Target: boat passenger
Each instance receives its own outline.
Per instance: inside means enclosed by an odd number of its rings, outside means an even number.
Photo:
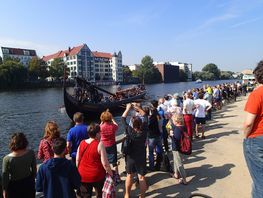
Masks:
[[[9,146],[11,152],[3,158],[2,174],[2,178],[3,198],[16,198],[20,197],[31,198],[35,198],[35,188],[36,164],[36,160],[34,151],[27,149],[28,143],[26,136],[22,133],[16,133],[12,135]]]
[[[45,162],[49,159],[54,157],[53,147],[53,143],[56,139],[60,137],[60,132],[57,123],[54,121],[48,121],[45,127],[45,131],[43,139],[40,142],[38,152],[38,158],[39,160],[43,160],[43,162]]]

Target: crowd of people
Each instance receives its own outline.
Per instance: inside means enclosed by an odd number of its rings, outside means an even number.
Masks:
[[[119,127],[109,110],[100,115],[100,124],[95,123],[85,124],[83,114],[79,112],[75,113],[73,119],[76,125],[70,129],[65,140],[61,137],[58,125],[55,121],[47,122],[43,137],[40,141],[37,158],[43,162],[37,172],[36,163],[36,154],[28,148],[28,141],[23,133],[15,133],[12,137],[9,145],[11,153],[4,157],[2,174],[4,198],[35,197],[35,192],[43,192],[45,198],[58,197],[68,198],[73,197],[91,197],[94,187],[97,197],[115,197],[115,186],[122,182],[119,174],[117,154],[116,135]],[[138,181],[140,189],[140,197],[144,197],[148,187],[145,177],[147,172],[160,170],[164,159],[164,154],[171,151],[173,156],[173,168],[169,171],[170,175],[176,179],[177,183],[186,185],[188,182],[180,151],[180,140],[183,132],[186,132],[192,141],[200,138],[205,139],[206,121],[212,119],[212,110],[221,109],[225,102],[235,101],[237,96],[246,93],[243,84],[238,83],[227,83],[215,86],[206,85],[202,88],[188,90],[182,94],[166,95],[156,100],[152,100],[150,104],[144,105],[137,103],[128,103],[122,115],[122,124],[125,129],[125,135],[131,142],[129,152],[125,153],[125,168],[126,176],[124,197],[129,198],[134,179]],[[70,155],[70,160],[65,158],[66,153]],[[149,162],[147,167],[147,158]]]

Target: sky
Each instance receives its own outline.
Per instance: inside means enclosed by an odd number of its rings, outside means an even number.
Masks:
[[[240,71],[244,69],[254,68],[259,61],[263,59],[263,0],[144,0],[47,0],[43,1],[37,0],[0,0],[0,46],[36,49],[39,56],[47,55],[69,47],[77,46],[86,43],[92,51],[113,52],[121,51],[123,56],[123,64],[127,65],[140,63],[142,58],[146,55],[150,55],[154,61],[175,61],[193,63],[193,71],[200,71],[207,63],[215,63],[221,70]]]

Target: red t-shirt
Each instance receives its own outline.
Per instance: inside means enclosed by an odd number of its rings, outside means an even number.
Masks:
[[[255,121],[254,122],[253,127],[249,136],[248,137],[248,138],[252,138],[263,135],[263,86],[261,86],[257,88],[249,95],[249,97],[245,107],[245,111],[256,115]]]
[[[105,147],[109,147],[115,144],[116,143],[115,139],[116,131],[118,130],[118,126],[115,124],[106,122],[100,125],[101,138],[101,141]]]
[[[104,170],[101,160],[101,157],[98,152],[98,146],[99,142],[98,140],[94,140],[89,144],[84,140],[80,142],[79,151],[79,159],[80,161],[78,166],[78,170],[81,177],[81,182],[85,183],[98,182],[104,179],[106,174],[105,168]]]

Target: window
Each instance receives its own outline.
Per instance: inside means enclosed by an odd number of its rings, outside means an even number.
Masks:
[[[76,64],[76,61],[74,61],[74,64]]]
[[[9,54],[9,49],[3,48],[3,54]]]

